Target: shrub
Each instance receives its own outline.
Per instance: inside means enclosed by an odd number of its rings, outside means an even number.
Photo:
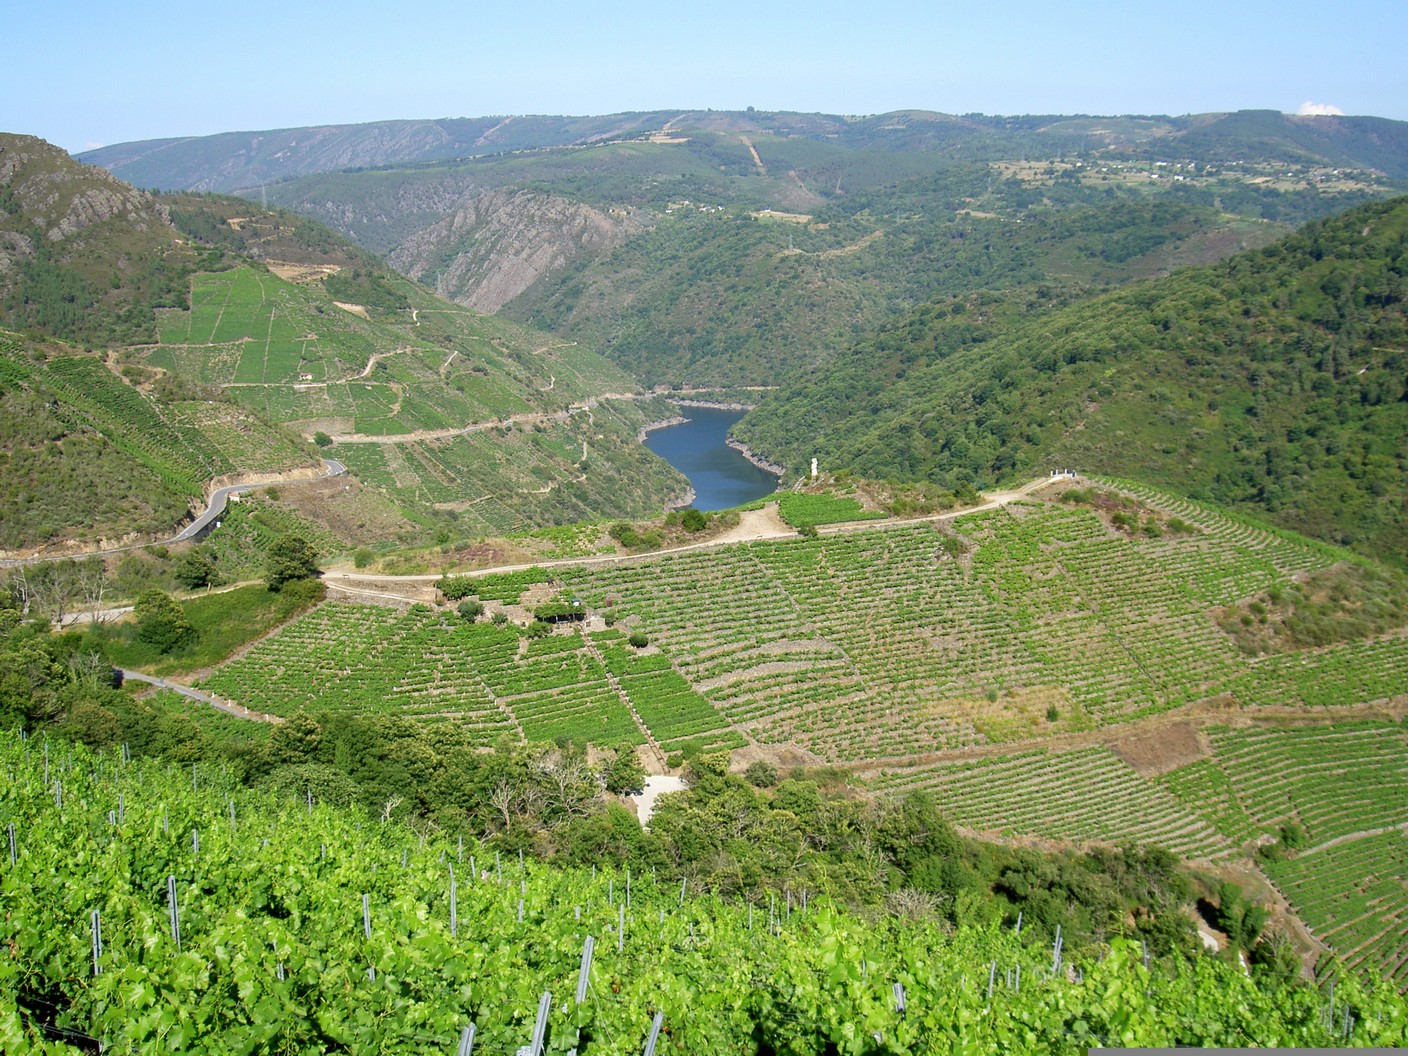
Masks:
[[[196,633],[182,608],[171,596],[160,590],[144,591],[136,600],[133,611],[138,624],[137,639],[152,646],[162,653],[168,653],[194,639]]]
[[[777,767],[769,761],[759,759],[749,765],[745,772],[745,778],[756,787],[762,788],[775,786],[778,782],[780,776]]]
[[[441,594],[448,600],[454,601],[466,598],[477,593],[477,584],[473,578],[465,576],[443,576],[438,585]]]
[[[474,622],[484,611],[484,606],[480,602],[473,600],[466,600],[459,603],[457,607],[457,611],[461,618],[469,622]]]
[[[633,631],[628,638],[628,643],[633,647],[639,649],[648,646],[649,642],[648,636],[643,631]]]
[[[366,547],[359,547],[354,551],[353,558],[354,566],[358,569],[362,569],[367,567],[374,561],[375,557],[373,551]]]

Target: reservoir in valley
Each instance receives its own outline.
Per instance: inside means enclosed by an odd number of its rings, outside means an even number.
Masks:
[[[687,477],[695,492],[694,507],[703,511],[714,511],[742,504],[770,494],[776,489],[778,477],[759,468],[737,451],[726,446],[728,431],[744,415],[744,411],[681,406],[679,415],[690,418],[688,422],[652,431],[646,437],[644,444]]]

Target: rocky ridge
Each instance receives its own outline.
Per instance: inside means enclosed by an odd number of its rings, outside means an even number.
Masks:
[[[387,257],[388,263],[410,277],[433,285],[439,295],[479,311],[493,314],[543,276],[583,256],[591,256],[620,244],[642,228],[626,211],[605,212],[567,198],[533,190],[498,189],[469,196],[450,215],[403,240]]]

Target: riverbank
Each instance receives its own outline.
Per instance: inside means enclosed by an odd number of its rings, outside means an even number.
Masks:
[[[693,486],[689,486],[680,498],[669,500],[664,506],[664,511],[667,513],[682,510],[693,506],[697,498],[697,494]]]
[[[648,434],[657,431],[671,427],[688,423],[690,419],[686,417],[677,416],[672,418],[655,421],[646,424],[638,431],[637,442],[644,443]]]
[[[723,402],[667,397],[667,402],[680,407],[746,412],[755,409],[757,405],[738,402]]]
[[[765,472],[781,478],[786,474],[786,467],[768,460],[756,454],[745,444],[729,436],[725,442],[726,446],[740,454],[755,466]]]

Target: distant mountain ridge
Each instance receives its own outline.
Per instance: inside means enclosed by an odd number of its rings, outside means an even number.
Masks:
[[[1259,156],[1375,169],[1390,179],[1408,179],[1408,123],[1373,117],[1298,116],[1269,111],[1242,111],[1174,117],[1059,115],[1009,117],[907,110],[863,117],[750,111],[657,110],[596,116],[505,116],[427,120],[401,120],[169,138],[116,144],[79,154],[79,160],[103,167],[137,186],[168,190],[245,191],[298,176],[364,167],[433,163],[503,152],[587,145],[634,138],[662,140],[704,131],[811,139],[850,148],[940,152],[967,157],[978,143],[987,154],[1020,157],[1038,145],[1065,152],[1159,144],[1174,154],[1208,153],[1219,161],[1237,156],[1240,144],[1252,143]]]
[[[1211,261],[1267,242],[1298,224],[1408,188],[1408,123],[1360,117],[1301,117],[1260,110],[1186,116],[956,115],[910,110],[861,117],[752,111],[656,110],[590,117],[522,116],[391,122],[242,133],[114,146],[83,155],[144,186],[229,188],[322,222],[449,300],[535,326],[606,354],[644,385],[720,386],[778,384],[829,359],[885,321],[942,294],[1027,283],[1096,287]]]

